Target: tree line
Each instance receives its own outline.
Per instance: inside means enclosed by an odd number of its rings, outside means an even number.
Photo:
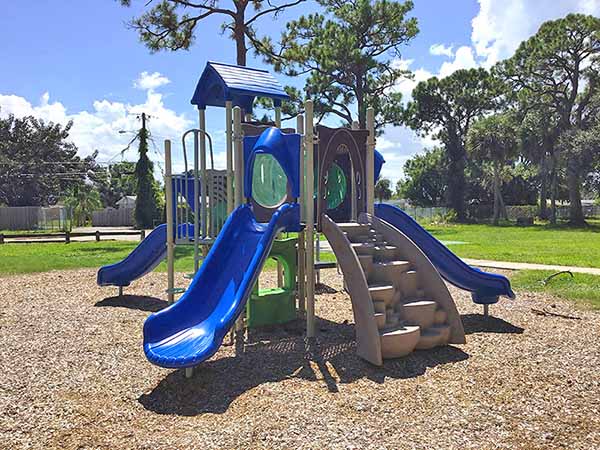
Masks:
[[[334,115],[347,127],[355,120],[364,128],[367,107],[375,107],[378,133],[387,125],[406,125],[421,134],[435,137],[440,145],[416,156],[406,163],[405,178],[397,188],[400,194],[420,206],[441,205],[453,207],[459,220],[467,220],[469,205],[492,204],[494,221],[506,216],[505,203],[538,203],[540,217],[556,222],[556,201],[569,200],[571,224],[584,224],[581,204],[582,192],[598,191],[598,108],[600,98],[598,92],[600,37],[600,19],[589,15],[575,14],[544,23],[534,36],[521,43],[514,55],[488,70],[482,68],[459,70],[444,78],[433,77],[417,84],[407,105],[393,87],[411,74],[398,63],[402,50],[419,32],[417,19],[410,16],[414,3],[382,0],[317,0],[320,10],[288,21],[278,39],[257,34],[260,17],[277,16],[283,11],[303,4],[303,0],[282,2],[237,0],[232,10],[217,1],[164,0],[155,4],[129,24],[138,31],[141,40],[151,51],[189,49],[205,18],[212,15],[224,17],[223,27],[236,44],[237,63],[245,66],[247,53],[252,50],[281,73],[291,77],[306,76],[303,90],[286,87],[293,100],[283,107],[290,118],[302,111],[302,102],[310,97],[314,102],[317,120]],[[130,0],[120,0],[123,5],[130,6]]]
[[[138,32],[141,41],[152,51],[190,49],[210,16],[223,18],[222,29],[235,43],[237,64],[246,65],[248,53],[252,52],[282,74],[303,79],[303,88],[285,87],[293,100],[284,104],[284,114],[289,118],[301,113],[305,99],[314,100],[317,121],[333,116],[349,128],[355,120],[364,128],[368,106],[375,109],[377,133],[382,133],[386,126],[408,126],[421,134],[435,137],[440,144],[406,162],[404,179],[398,187],[401,194],[417,205],[443,205],[453,207],[459,220],[467,220],[470,206],[477,203],[493,205],[495,220],[505,216],[506,203],[539,203],[541,217],[556,220],[556,203],[564,199],[569,200],[572,224],[583,223],[581,204],[582,192],[598,191],[598,155],[596,143],[600,137],[598,126],[598,54],[600,50],[600,21],[592,16],[574,14],[543,24],[535,35],[521,44],[513,56],[487,70],[482,68],[459,70],[444,78],[433,77],[417,84],[408,103],[394,87],[413,75],[400,64],[402,51],[419,32],[417,19],[411,16],[414,3],[383,0],[317,0],[318,10],[289,20],[278,37],[260,36],[260,20],[279,17],[282,12],[303,4],[305,0],[263,1],[236,0],[231,3],[211,0],[163,0],[144,4],[142,14],[128,24]],[[130,6],[131,0],[117,0],[125,6]],[[270,105],[263,100],[256,109]]]
[[[513,56],[497,64],[488,71],[483,69],[460,70],[443,79],[433,78],[418,84],[407,107],[405,123],[422,134],[433,134],[442,145],[410,160],[406,165],[406,179],[399,184],[400,194],[423,206],[447,204],[455,210],[459,219],[467,219],[467,203],[492,202],[494,221],[506,216],[506,197],[519,193],[516,203],[539,203],[539,216],[556,223],[556,205],[558,200],[568,200],[570,223],[577,225],[585,223],[582,208],[582,191],[597,196],[600,155],[598,151],[600,94],[598,89],[600,42],[600,20],[592,16],[570,14],[563,18],[544,23],[534,36],[521,43]]]
[[[136,208],[136,223],[143,227],[153,227],[153,220],[159,220],[162,214],[161,185],[154,179],[152,162],[147,157],[147,131],[140,129],[140,157],[137,163],[124,161],[101,165],[97,162],[98,151],[84,158],[77,155],[77,147],[68,139],[72,123],[64,125],[45,122],[32,116],[18,118],[11,114],[5,118],[0,118],[0,206],[51,206],[59,203],[71,207],[75,224],[84,225],[90,221],[92,212],[105,207],[116,207],[117,202],[126,195],[141,195],[140,208]]]

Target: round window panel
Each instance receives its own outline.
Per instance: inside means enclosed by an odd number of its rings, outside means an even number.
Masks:
[[[257,154],[254,163],[252,179],[252,195],[255,201],[261,206],[265,208],[274,208],[280,206],[286,200],[287,194],[287,177],[283,169],[277,160],[271,154]]]

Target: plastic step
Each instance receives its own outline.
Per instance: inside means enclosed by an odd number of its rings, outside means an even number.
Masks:
[[[400,315],[397,313],[392,309],[388,309],[386,312],[386,327],[394,327],[398,325],[400,321]]]
[[[358,255],[358,258],[364,273],[367,278],[368,278],[373,268],[373,256],[371,255]]]
[[[381,301],[374,301],[373,304],[373,306],[375,313],[386,313],[386,306],[385,302]]]
[[[357,243],[352,243],[351,245],[353,249],[357,255],[373,255],[375,251],[375,245],[372,243],[364,242],[361,242]]]
[[[437,305],[436,302],[428,300],[421,300],[405,303],[401,306],[401,314],[402,320],[407,322],[413,325],[417,325],[424,329],[431,327],[434,323],[435,317],[435,313]]]
[[[388,245],[382,245],[378,246],[374,246],[374,258],[378,261],[386,261],[395,260],[398,253],[398,249],[396,246]]]
[[[399,275],[399,285],[402,292],[404,298],[413,298],[417,297],[418,285],[418,273],[414,270],[407,270],[400,274]]]
[[[417,349],[424,350],[434,348],[434,347],[447,344],[449,338],[450,332],[450,327],[447,325],[439,325],[428,328],[421,329],[421,335],[419,340],[415,348]]]
[[[411,263],[408,261],[403,261],[398,260],[394,261],[374,262],[372,268],[372,281],[377,282],[392,283],[399,279],[400,276],[411,269]]]
[[[393,328],[380,331],[381,348],[382,356],[385,359],[397,358],[410,354],[415,348],[420,338],[420,328],[417,326],[404,326],[400,325]]]
[[[434,320],[434,324],[436,325],[440,325],[446,323],[447,319],[447,312],[442,309],[438,309],[435,313]]]
[[[382,301],[387,305],[392,305],[394,300],[395,292],[395,287],[391,284],[383,283],[381,284],[373,284],[369,285],[369,292],[373,301],[373,302]]]
[[[347,236],[351,237],[368,234],[370,230],[370,224],[362,224],[355,222],[349,222],[347,223],[338,223],[337,225],[343,232],[347,234]]]

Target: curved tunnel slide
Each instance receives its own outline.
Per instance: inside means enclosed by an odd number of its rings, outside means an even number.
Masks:
[[[480,304],[489,304],[497,302],[498,296],[506,296],[512,299],[516,297],[510,286],[510,282],[505,276],[482,271],[465,263],[442,243],[429,233],[407,214],[395,206],[381,203],[375,205],[375,215],[395,227],[411,239],[427,256],[445,280],[463,290],[471,291],[474,302]]]
[[[168,368],[179,368],[192,367],[212,356],[219,348],[226,334],[242,311],[278,233],[299,223],[300,208],[298,204],[287,203],[280,206],[268,223],[258,223],[249,205],[241,205],[230,215],[206,258],[186,292],[177,302],[165,309],[148,317],[144,324],[144,351],[149,361],[157,365]]]

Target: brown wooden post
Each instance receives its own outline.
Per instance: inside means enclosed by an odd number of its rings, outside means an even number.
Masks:
[[[70,243],[70,232],[66,231],[68,232],[65,232],[65,243]]]
[[[4,234],[0,234],[0,244],[4,244]]]
[[[96,242],[100,242],[100,231],[98,230],[96,230],[95,235]]]
[[[140,241],[143,241],[145,238],[145,231],[143,228],[140,232]]]

